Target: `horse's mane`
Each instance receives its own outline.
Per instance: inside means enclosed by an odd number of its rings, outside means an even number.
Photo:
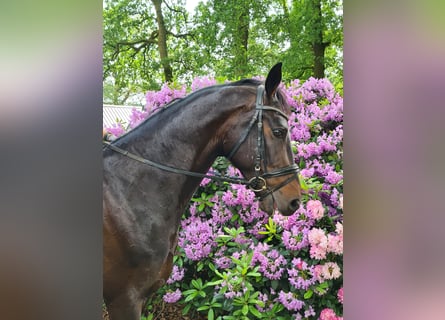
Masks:
[[[264,83],[257,79],[247,78],[236,81],[224,83],[225,84],[218,84],[206,87],[193,92],[182,98],[177,98],[166,104],[160,107],[146,118],[145,120],[140,123],[137,127],[141,125],[146,122],[151,121],[156,117],[170,110],[174,107],[181,105],[187,104],[190,100],[195,98],[199,95],[204,94],[209,91],[218,88],[230,87],[239,86],[249,86],[256,87]],[[287,102],[284,95],[281,90],[277,90],[276,94],[278,99],[285,109],[285,113],[290,111],[290,107]],[[114,140],[115,141],[119,140],[125,136],[133,129],[127,132],[121,136]]]
[[[206,93],[206,92],[217,88],[221,88],[233,86],[258,86],[264,82],[256,79],[242,79],[237,81],[214,85],[205,87],[191,93],[182,98],[176,98],[164,105],[159,107],[155,112],[149,115],[147,119],[144,120],[141,124],[145,122],[151,118],[159,115],[168,110],[172,107],[178,104],[187,104],[189,100],[195,98],[199,95]]]

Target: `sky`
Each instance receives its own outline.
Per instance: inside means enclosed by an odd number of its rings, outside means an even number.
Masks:
[[[198,2],[202,1],[205,2],[205,0],[186,0],[186,9],[191,13],[195,12],[194,11],[194,8],[197,6]]]

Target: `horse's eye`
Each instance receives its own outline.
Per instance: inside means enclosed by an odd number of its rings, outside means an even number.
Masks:
[[[275,137],[280,138],[284,138],[286,136],[287,132],[287,130],[283,128],[276,128],[278,129],[273,129],[272,132]]]

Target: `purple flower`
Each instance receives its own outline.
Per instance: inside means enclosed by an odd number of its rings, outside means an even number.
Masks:
[[[167,279],[167,284],[171,284],[175,282],[180,281],[184,278],[184,274],[185,270],[184,269],[179,267],[176,265],[174,265],[172,271],[168,280]]]
[[[226,288],[226,292],[224,294],[225,298],[230,299],[232,299],[236,297],[240,297],[248,290],[245,286],[245,282],[237,276],[233,276],[233,275],[229,273],[228,278],[229,279],[222,281],[221,285],[222,288]]]
[[[181,230],[180,235],[178,240],[178,244],[182,247],[187,257],[192,260],[197,261],[202,259],[208,256],[212,250],[216,245],[214,239],[216,235],[214,233],[211,224],[212,223],[211,219],[206,221],[202,221],[198,218],[192,216],[189,220],[183,221],[182,225],[183,229]]]
[[[272,309],[273,307],[273,303],[270,301],[269,300],[268,295],[265,293],[259,293],[258,298],[258,300],[263,302],[265,306],[263,307],[256,305],[257,310],[258,310],[261,312],[266,312]]]
[[[255,221],[259,221],[263,222],[267,221],[268,217],[267,213],[266,213],[259,208],[259,202],[253,200],[252,198],[252,202],[251,204],[249,209],[249,207],[240,211],[240,217],[243,221],[244,222],[249,224]]]
[[[217,84],[217,82],[215,79],[207,77],[196,77],[192,82],[191,87],[192,91],[196,91],[205,87],[210,86]]]
[[[226,269],[230,268],[230,267],[232,263],[231,259],[227,257],[223,256],[221,257],[215,258],[214,261],[216,265],[219,269]]]
[[[173,89],[169,87],[166,82],[162,87],[160,91],[148,91],[146,94],[146,103],[145,108],[148,114],[152,114],[157,111],[162,107],[167,104],[173,100],[178,98],[182,98],[186,96],[186,86],[182,86],[180,90]]]
[[[335,188],[333,188],[330,198],[331,203],[333,207],[338,207],[339,205],[339,191]]]
[[[334,171],[330,171],[326,176],[325,178],[327,182],[329,182],[331,184],[336,184],[343,179],[343,176]]]
[[[313,176],[314,174],[314,168],[304,168],[306,169],[302,169],[300,172],[303,177],[303,178],[307,179]]]
[[[131,129],[135,128],[137,126],[148,117],[149,113],[148,111],[144,110],[139,110],[135,108],[133,108],[131,113],[130,118],[129,124]]]
[[[297,289],[301,289],[306,290],[312,285],[313,285],[317,282],[317,278],[313,274],[313,267],[309,267],[306,262],[299,258],[295,258],[291,261],[294,268],[287,269],[289,277],[289,283]]]
[[[310,244],[309,243],[307,236],[309,229],[307,228],[302,228],[297,226],[293,226],[290,231],[287,230],[283,231],[283,235],[282,238],[284,246],[289,250],[300,250],[306,247]]]
[[[236,204],[236,200],[234,195],[232,191],[231,190],[226,190],[222,196],[222,200],[226,205],[231,206],[235,206]]]
[[[278,296],[278,300],[284,307],[290,311],[299,311],[306,304],[302,301],[297,299],[295,295],[291,292],[285,293],[284,291],[280,291]]]
[[[213,220],[215,224],[221,225],[225,225],[228,221],[230,221],[233,215],[231,211],[225,206],[218,203],[215,203],[214,207],[212,209],[212,220]]]
[[[182,294],[180,290],[178,289],[175,290],[177,291],[169,292],[165,293],[163,297],[163,300],[167,303],[176,303],[181,298]]]
[[[119,137],[124,134],[126,130],[125,129],[122,123],[118,122],[119,123],[114,124],[110,127],[106,127],[106,131],[114,136],[112,137],[115,138]]]
[[[309,306],[309,308],[305,310],[304,315],[305,318],[308,318],[312,316],[315,316],[316,314],[312,306]]]
[[[260,245],[254,249],[254,251],[252,259],[251,264],[254,265],[259,262],[260,265],[259,270],[264,276],[271,280],[276,280],[280,279],[285,269],[283,267],[285,266],[286,262],[285,258],[275,249],[271,250],[272,251],[266,253]]]

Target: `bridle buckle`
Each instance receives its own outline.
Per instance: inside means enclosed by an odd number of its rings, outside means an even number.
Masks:
[[[252,191],[257,192],[259,192],[263,191],[267,189],[267,184],[266,180],[262,177],[258,176],[259,177],[254,177],[249,180],[249,187]]]

